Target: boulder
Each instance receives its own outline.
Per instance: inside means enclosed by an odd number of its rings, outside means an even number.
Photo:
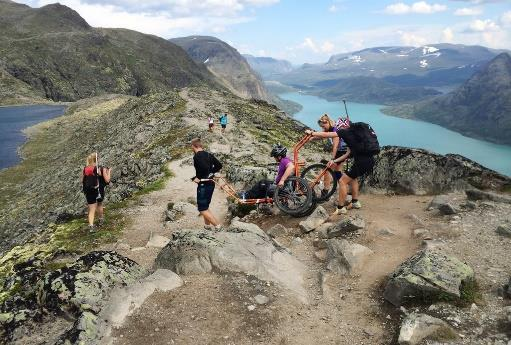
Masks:
[[[511,238],[511,224],[509,223],[505,223],[507,224],[502,224],[497,227],[496,232],[498,234],[505,237]]]
[[[327,257],[328,263],[327,267],[330,271],[341,274],[355,274],[361,271],[364,266],[373,252],[368,248],[356,243],[351,243],[346,240],[330,239],[327,243]]]
[[[395,236],[395,232],[392,230],[388,228],[382,228],[377,231],[377,234],[384,237],[391,237]]]
[[[443,298],[448,297],[455,299],[461,298],[460,291],[464,284],[471,282],[474,278],[474,272],[472,268],[452,256],[446,254],[440,249],[428,249],[419,252],[415,255],[400,265],[391,275],[386,285],[384,293],[384,298],[394,305],[399,306],[407,302],[419,301],[434,301],[441,297]]]
[[[274,238],[276,237],[280,237],[285,235],[288,233],[288,229],[284,226],[280,224],[276,224],[267,231],[267,234],[272,237]]]
[[[319,229],[318,232],[319,237],[324,239],[328,239],[342,236],[343,234],[356,231],[365,228],[365,221],[359,216],[354,216],[356,217],[351,217],[343,220],[336,224],[328,223],[323,224]]]
[[[449,202],[449,198],[448,195],[436,195],[432,200],[429,205],[428,208],[429,210],[434,209],[439,209],[437,208],[441,205]]]
[[[158,254],[155,264],[157,268],[169,269],[181,275],[198,274],[214,271],[223,272],[238,272],[253,275],[262,280],[266,280],[275,282],[294,293],[301,300],[306,302],[306,292],[304,288],[304,265],[283,249],[275,247],[270,237],[256,225],[235,220],[230,227],[221,231],[212,233],[204,230],[185,230],[174,232],[168,245]]]
[[[504,293],[505,297],[506,297],[510,299],[511,299],[511,277],[510,277],[508,282],[504,287]]]
[[[39,304],[50,310],[59,311],[68,309],[73,310],[87,310],[98,311],[105,299],[113,288],[120,285],[124,286],[134,282],[146,275],[146,271],[135,262],[114,252],[102,251],[94,251],[81,257],[71,265],[55,271],[47,273],[38,287]]]
[[[329,217],[328,213],[327,212],[322,206],[318,206],[310,216],[305,220],[300,222],[299,225],[301,229],[304,233],[308,233],[315,230],[317,228],[325,222]]]
[[[262,180],[266,180],[269,178],[271,171],[269,168],[256,167],[246,166],[230,165],[225,172],[227,180],[234,184],[238,186],[249,187],[253,186],[258,182]]]
[[[483,167],[475,162],[461,156],[452,154],[444,155],[437,154],[421,149],[390,146],[384,146],[377,158],[372,173],[365,177],[365,186],[403,194],[424,195],[430,194],[434,195],[454,191],[459,191],[476,186],[481,188],[498,190],[511,183],[510,178]]]
[[[421,343],[421,341],[426,339],[437,340],[451,340],[457,337],[452,327],[443,320],[424,314],[418,314],[412,313],[405,318],[402,323],[399,335],[398,342],[401,345],[415,345]]]
[[[438,206],[438,209],[442,215],[453,215],[458,213],[458,210],[450,203],[443,203]]]
[[[500,194],[488,191],[484,191],[476,189],[469,189],[465,191],[466,194],[468,199],[473,201],[477,200],[486,201],[491,201],[511,204],[511,196],[507,195]]]

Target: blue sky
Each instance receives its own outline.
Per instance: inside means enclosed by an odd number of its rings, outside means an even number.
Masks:
[[[511,0],[443,0],[431,1],[303,0],[169,0],[165,1],[147,0],[62,0],[58,1],[76,10],[93,26],[108,27],[123,27],[168,38],[196,34],[217,36],[237,48],[240,52],[286,59],[296,64],[322,62],[326,61],[332,54],[356,50],[368,47],[392,45],[421,45],[444,42],[483,45],[496,48],[511,48]],[[37,7],[54,2],[45,0],[16,0],[31,6]]]

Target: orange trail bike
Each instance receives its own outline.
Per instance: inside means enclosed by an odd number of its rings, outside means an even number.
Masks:
[[[299,162],[299,151],[312,137],[312,135],[307,134],[296,144],[293,150],[295,166],[295,175],[301,177],[306,180],[313,191],[313,195],[316,203],[320,203],[329,199],[334,193],[337,187],[337,178],[335,172],[324,163],[319,163],[313,164],[307,167],[300,173],[300,169],[305,166],[305,162]]]

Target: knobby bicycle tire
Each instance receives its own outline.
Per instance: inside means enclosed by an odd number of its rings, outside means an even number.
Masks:
[[[277,186],[275,190],[273,199],[276,206],[284,213],[294,216],[298,216],[307,210],[308,210],[314,198],[313,193],[306,180],[300,177],[293,176],[288,178],[283,186]]]
[[[323,179],[324,175],[318,183],[313,183],[316,179],[319,174],[326,168],[327,168],[325,164],[317,163],[309,166],[302,171],[301,177],[307,180],[313,191],[313,194],[317,202],[320,203],[324,202],[330,198],[334,194],[336,190],[338,181],[336,179],[334,171],[330,168],[328,168],[325,174],[329,174],[331,181],[331,185],[327,192],[323,196],[321,192],[324,187]]]

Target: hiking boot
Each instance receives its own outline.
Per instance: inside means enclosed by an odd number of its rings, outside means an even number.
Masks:
[[[361,202],[357,200],[356,202],[352,203],[352,208],[356,209],[360,209],[362,206]]]
[[[92,233],[96,231],[95,226],[93,225],[88,225],[89,233]]]
[[[336,210],[331,214],[334,215],[338,215],[345,214],[347,213],[347,209],[345,205],[344,207],[340,208],[336,208]]]
[[[204,229],[207,230],[213,230],[214,228],[214,226],[210,225],[204,225]]]
[[[97,226],[100,227],[104,225],[104,218],[99,218],[98,221]]]

